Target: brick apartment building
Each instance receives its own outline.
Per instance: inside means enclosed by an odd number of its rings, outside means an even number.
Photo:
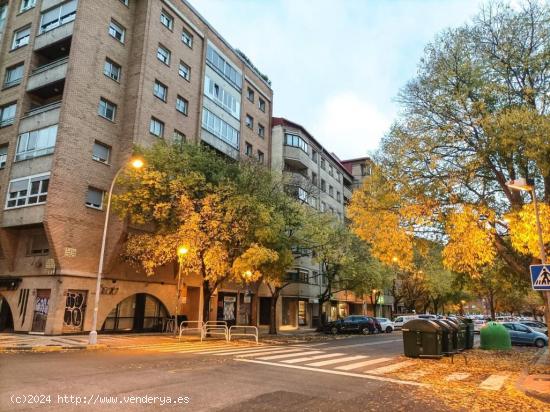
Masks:
[[[148,146],[161,139],[199,139],[231,157],[254,156],[269,166],[271,153],[272,90],[266,77],[256,70],[244,55],[231,47],[186,0],[0,0],[0,220],[0,329],[50,334],[90,331],[101,238],[105,215],[104,196],[117,170],[128,162],[134,145]],[[145,330],[158,328],[160,320],[174,312],[176,291],[173,269],[149,278],[117,260],[118,250],[126,228],[114,217],[109,225],[105,265],[97,327],[106,330]],[[199,279],[188,277],[186,283],[183,311],[191,320],[200,318],[201,292]],[[224,299],[221,292],[212,299]]]

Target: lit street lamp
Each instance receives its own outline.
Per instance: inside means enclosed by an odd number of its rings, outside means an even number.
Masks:
[[[98,272],[96,282],[96,288],[94,302],[94,308],[92,318],[92,324],[89,336],[89,344],[93,345],[97,344],[97,323],[98,311],[101,288],[101,281],[103,269],[105,250],[108,225],[112,194],[114,187],[116,181],[121,172],[125,169],[127,165],[123,165],[117,172],[112,180],[108,194],[107,202],[107,206],[103,231],[99,263]],[[130,164],[133,168],[138,169],[142,168],[144,164],[143,160],[136,158],[131,161]]]
[[[508,187],[515,190],[526,191],[530,193],[533,201],[535,212],[536,222],[538,235],[538,239],[540,251],[540,259],[542,264],[546,264],[546,255],[545,251],[541,225],[534,183],[528,181],[524,178],[515,180],[509,181],[505,184]],[[550,314],[550,294],[549,290],[544,292],[546,299],[546,321],[548,325],[550,323],[550,319],[548,319]]]

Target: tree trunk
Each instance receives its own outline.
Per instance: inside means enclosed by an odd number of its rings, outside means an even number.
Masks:
[[[269,333],[273,335],[277,335],[277,327],[276,308],[278,299],[280,294],[280,289],[276,287],[272,294],[271,299],[270,323]]]
[[[210,309],[210,305],[211,301],[212,291],[210,288],[210,283],[204,279],[203,284],[203,322],[206,323],[209,319]]]
[[[496,319],[495,312],[495,304],[494,299],[492,295],[492,293],[489,297],[489,304],[491,316],[491,319],[494,321]]]

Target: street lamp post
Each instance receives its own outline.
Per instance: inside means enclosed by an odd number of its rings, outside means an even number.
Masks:
[[[175,335],[179,329],[178,322],[178,313],[181,296],[181,281],[182,265],[184,256],[188,253],[188,248],[184,246],[180,246],[177,251],[178,259],[178,267],[177,290],[177,297],[175,310],[174,329]]]
[[[512,189],[526,191],[530,193],[534,205],[539,247],[540,251],[540,259],[542,264],[546,264],[546,256],[542,231],[542,227],[539,214],[538,205],[534,184],[528,183],[526,179],[522,178],[521,179],[513,180],[506,183],[506,186]],[[550,292],[545,290],[544,294],[546,299],[546,320],[547,324],[550,324]]]
[[[89,336],[89,344],[93,345],[97,344],[97,323],[98,311],[101,288],[101,281],[103,269],[107,232],[108,227],[110,210],[112,194],[114,187],[116,181],[121,172],[125,169],[126,165],[119,169],[112,180],[108,194],[107,206],[103,231],[98,271],[96,282],[96,287],[94,301],[94,305],[91,330]],[[143,167],[143,161],[140,159],[135,159],[129,164],[136,169]]]

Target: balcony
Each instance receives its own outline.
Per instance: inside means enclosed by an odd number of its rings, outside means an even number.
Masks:
[[[34,47],[35,51],[43,49],[49,46],[53,45],[66,39],[72,37],[74,28],[74,21],[61,25],[51,30],[44,32],[40,34],[35,38]]]
[[[66,76],[68,65],[68,57],[64,57],[62,58],[47,64],[38,67],[32,71],[27,83],[27,92],[31,92],[43,98],[48,98],[55,94],[60,94]]]
[[[286,171],[284,172],[285,176],[286,181],[287,180],[288,184],[295,186],[299,186],[309,191],[310,187],[312,186],[312,182],[308,179],[308,177],[302,174],[297,172]]]
[[[289,146],[285,145],[283,148],[283,157],[286,163],[292,167],[297,169],[308,168],[315,170],[316,166],[314,162],[309,158],[311,157],[301,149],[297,147]]]
[[[24,116],[21,119],[19,126],[19,133],[23,133],[59,123],[60,112],[62,101],[57,101],[52,103],[36,107],[26,112]]]

